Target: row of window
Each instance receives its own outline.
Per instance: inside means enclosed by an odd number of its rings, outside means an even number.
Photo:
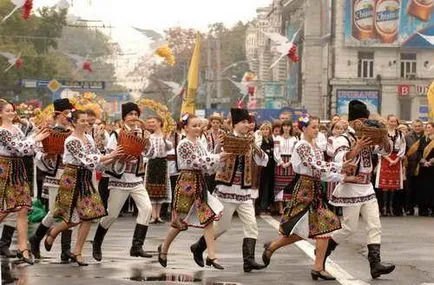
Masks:
[[[358,52],[358,78],[374,78],[374,52]],[[406,79],[414,79],[416,76],[416,66],[417,62],[415,53],[400,53],[400,77]]]

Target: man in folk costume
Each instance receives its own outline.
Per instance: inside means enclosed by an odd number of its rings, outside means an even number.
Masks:
[[[258,234],[258,229],[255,216],[254,203],[257,193],[252,193],[252,167],[254,163],[260,166],[266,166],[268,162],[268,156],[252,142],[250,149],[245,155],[234,155],[226,161],[224,168],[216,173],[216,182],[217,186],[213,195],[218,198],[224,207],[222,218],[215,225],[215,237],[217,238],[229,229],[234,212],[237,211],[238,215],[243,223],[244,235],[242,250],[243,256],[243,268],[245,272],[248,272],[265,268],[265,266],[255,262],[255,247]],[[231,109],[231,113],[233,128],[233,135],[240,137],[246,137],[249,132],[249,121],[250,117],[248,111],[244,109]],[[203,235],[197,243],[193,244],[190,248],[193,254],[195,262],[203,268],[203,253],[206,248],[206,243]]]
[[[375,154],[386,155],[390,153],[391,149],[389,142],[386,138],[381,145],[373,146],[370,138],[364,137],[358,140],[354,135],[354,131],[350,127],[346,134],[338,137],[334,140],[335,158],[335,162],[343,162],[351,159],[357,167],[353,176],[348,176],[336,186],[329,203],[335,206],[341,206],[343,210],[342,228],[334,232],[329,240],[325,258],[330,255],[337,245],[348,239],[356,231],[360,215],[365,222],[367,234],[368,258],[370,265],[370,271],[372,278],[376,278],[381,275],[390,273],[394,270],[395,265],[387,263],[381,262],[380,252],[381,236],[381,225],[379,211],[379,207],[371,180],[373,170],[372,155]],[[369,116],[369,111],[364,103],[357,100],[354,100],[349,103],[349,122],[356,120],[365,121]]]
[[[49,211],[40,224],[35,232],[30,238],[31,251],[35,258],[41,258],[40,253],[40,243],[46,234],[48,230],[55,222],[53,215],[54,206],[59,187],[60,179],[64,171],[64,166],[62,162],[62,155],[50,155],[39,151],[36,155],[36,159],[37,167],[46,174],[43,184],[43,193],[48,193]],[[67,117],[74,107],[67,98],[53,101],[55,123],[54,130],[61,132],[69,131],[69,126],[70,124]],[[61,233],[61,262],[68,262],[71,257],[71,242],[72,230],[66,230]]]
[[[220,137],[225,133],[222,129],[223,119],[220,114],[216,113],[214,113],[208,118],[208,122],[209,120],[211,126],[209,130],[207,131],[208,149],[211,153],[215,153],[220,150],[221,147],[220,142]]]
[[[153,256],[144,252],[142,247],[147,234],[152,207],[148,194],[144,186],[144,178],[145,170],[142,156],[123,160],[119,160],[112,164],[111,170],[106,172],[110,175],[108,188],[110,192],[108,200],[107,216],[102,218],[98,226],[93,242],[93,256],[95,260],[102,261],[102,244],[105,236],[109,228],[117,218],[127,198],[131,196],[135,202],[138,209],[138,214],[130,252],[130,256],[151,258]],[[136,121],[140,116],[141,112],[137,104],[129,102],[122,105],[122,118],[124,122],[124,127],[126,131],[132,131],[138,136],[144,137],[150,134],[136,127]],[[107,145],[107,151],[112,151],[116,149],[118,145],[118,137],[121,130],[117,130],[111,134],[110,139]]]

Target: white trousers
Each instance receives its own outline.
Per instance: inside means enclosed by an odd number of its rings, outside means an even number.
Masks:
[[[378,200],[374,199],[364,204],[353,206],[343,206],[343,219],[341,223],[342,228],[332,233],[332,239],[339,244],[347,239],[357,230],[359,218],[359,214],[365,223],[365,229],[367,233],[367,244],[381,244],[381,224],[379,214]]]
[[[46,187],[48,188],[49,200],[48,198],[49,207],[49,211],[46,215],[42,221],[42,224],[46,227],[51,227],[55,222],[53,215],[55,204],[55,203],[59,188],[58,186],[56,187],[50,186],[52,187]]]
[[[108,200],[108,204],[107,209],[108,215],[104,217],[100,220],[100,224],[103,228],[108,229],[117,218],[125,202],[130,195],[135,203],[138,209],[138,215],[136,220],[137,224],[145,225],[149,225],[149,221],[151,216],[152,210],[152,206],[147,192],[145,189],[144,185],[140,185],[131,189],[131,190],[111,188]]]
[[[231,224],[232,218],[235,210],[243,224],[244,238],[250,238],[257,239],[258,235],[258,228],[256,220],[254,207],[253,200],[250,200],[249,203],[232,203],[220,201],[224,207],[223,214],[220,220],[214,223],[215,229],[215,237],[217,238],[231,228]]]

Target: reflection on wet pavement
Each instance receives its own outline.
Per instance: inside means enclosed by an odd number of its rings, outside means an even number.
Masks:
[[[1,284],[21,284],[23,285],[28,283],[27,280],[28,280],[27,275],[27,269],[26,269],[28,265],[22,263],[17,260],[11,260],[7,258],[2,257],[1,260]]]

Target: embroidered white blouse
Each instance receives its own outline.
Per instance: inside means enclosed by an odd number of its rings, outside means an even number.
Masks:
[[[151,134],[150,136],[151,148],[147,156],[150,158],[162,158],[167,157],[168,151],[172,149],[173,148],[173,144],[170,140],[165,140],[163,136],[155,134]],[[166,149],[166,145],[167,143],[167,147]]]
[[[0,156],[9,157],[21,157],[31,155],[35,153],[36,149],[36,144],[34,139],[32,136],[26,137],[19,127],[14,125],[13,130],[9,130],[0,126]]]
[[[201,170],[205,174],[211,174],[215,173],[218,168],[222,166],[222,163],[220,163],[220,154],[214,154],[208,151],[200,141],[193,142],[186,138],[184,138],[179,144],[177,148],[177,154],[178,166],[180,170]]]
[[[354,160],[358,170],[357,176],[346,177],[345,180],[340,182],[336,187],[332,194],[330,201],[331,204],[335,206],[347,206],[364,204],[376,198],[375,192],[372,184],[370,181],[373,170],[372,154],[379,154],[386,155],[389,153],[380,146],[367,147],[361,151],[359,155]],[[355,132],[349,128],[349,134],[345,134],[334,139],[333,146],[335,152],[334,157],[334,161],[344,163],[346,154],[350,151],[352,146],[355,142],[353,135],[350,135]]]
[[[342,180],[343,176],[341,173],[342,167],[342,163],[326,162],[324,159],[323,151],[316,145],[312,145],[304,139],[302,139],[296,143],[291,159],[291,162],[295,173],[312,177],[316,178],[316,179],[328,182],[338,182]]]
[[[287,138],[283,136],[277,136],[274,142],[274,159],[275,161],[278,165],[283,162],[281,155],[292,155],[296,142],[297,144],[298,138],[294,136]]]
[[[71,165],[84,167],[90,170],[94,170],[99,167],[101,156],[100,152],[96,147],[92,136],[85,134],[86,141],[85,142],[77,137],[70,135],[65,141],[64,147],[63,162],[65,164],[71,164]]]

